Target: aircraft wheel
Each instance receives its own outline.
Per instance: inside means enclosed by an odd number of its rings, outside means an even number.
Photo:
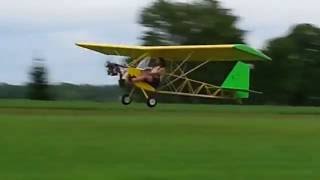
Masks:
[[[132,98],[128,95],[123,95],[121,98],[121,100],[122,104],[127,105],[131,104],[132,100]]]
[[[152,108],[156,106],[157,104],[157,100],[154,98],[148,98],[147,101],[147,105]]]

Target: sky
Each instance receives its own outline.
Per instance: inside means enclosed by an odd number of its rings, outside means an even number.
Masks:
[[[28,82],[28,74],[32,65],[32,58],[43,58],[49,70],[49,82],[54,83],[62,82],[78,84],[89,84],[98,85],[113,84],[117,83],[117,78],[108,77],[104,67],[106,61],[117,61],[116,57],[109,57],[76,47],[74,43],[87,41],[92,42],[123,44],[130,44],[135,45],[141,43],[139,39],[143,28],[137,24],[139,13],[143,7],[148,6],[153,0],[58,0],[0,0],[0,82],[20,85]],[[237,26],[247,31],[246,40],[249,45],[258,48],[264,47],[269,39],[285,35],[292,25],[300,23],[311,23],[320,27],[320,13],[318,9],[320,1],[316,0],[267,0],[221,0],[222,7],[232,9],[233,14],[242,17]],[[193,0],[178,0],[186,2]]]

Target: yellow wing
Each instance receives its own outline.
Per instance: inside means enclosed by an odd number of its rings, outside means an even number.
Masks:
[[[145,55],[152,57],[161,57],[167,60],[172,61],[181,61],[189,56],[189,61],[240,61],[238,60],[245,61],[270,60],[272,59],[261,52],[255,49],[243,44],[227,45],[204,45],[182,46],[135,46],[113,45],[104,44],[84,43],[77,43],[78,46],[85,48],[108,55],[125,56],[134,58],[138,58]]]

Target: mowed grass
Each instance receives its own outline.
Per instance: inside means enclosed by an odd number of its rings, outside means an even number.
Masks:
[[[159,104],[156,109],[149,109],[143,104],[134,104],[125,107],[116,103],[62,102],[8,101],[0,101],[0,180],[103,180],[107,179],[126,180],[192,180],[196,179],[207,180],[217,179],[222,180],[253,180],[260,179],[285,180],[320,179],[320,108],[303,108],[259,106],[231,106]]]

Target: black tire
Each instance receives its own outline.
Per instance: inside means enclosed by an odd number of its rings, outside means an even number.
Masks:
[[[128,105],[132,103],[132,99],[129,95],[125,94],[127,95],[123,95],[121,98],[121,101],[123,105]]]
[[[152,108],[156,106],[157,104],[157,100],[154,98],[149,98],[148,97],[147,102],[148,107]]]

